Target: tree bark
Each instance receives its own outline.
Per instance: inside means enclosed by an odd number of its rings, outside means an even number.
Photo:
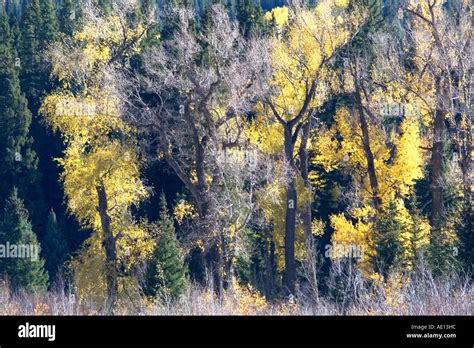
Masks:
[[[362,102],[361,90],[359,85],[357,73],[354,72],[353,74],[355,89],[355,99],[359,115],[359,121],[362,133],[363,147],[365,155],[367,162],[367,168],[369,179],[370,185],[372,190],[372,194],[374,205],[377,210],[381,207],[381,200],[379,196],[378,187],[378,182],[375,168],[374,159],[373,153],[370,146],[370,136],[367,122]]]
[[[221,257],[218,243],[216,242],[209,247],[208,247],[205,255],[206,267],[210,274],[211,279],[214,291],[220,296],[222,292],[222,272]]]
[[[273,272],[272,255],[272,240],[268,241],[264,238],[264,245],[263,249],[264,255],[264,269],[265,267],[263,282],[264,280],[264,286],[265,296],[268,300],[273,297],[273,291],[275,283],[274,282]]]
[[[472,202],[472,175],[473,171],[472,160],[472,132],[466,132],[467,134],[465,144],[465,148],[461,155],[461,165],[463,180],[463,188],[464,202],[466,214],[467,228],[468,231],[473,230],[471,229],[472,223],[472,215],[473,211]]]
[[[106,310],[107,314],[112,315],[114,314],[114,307],[118,297],[118,286],[117,263],[117,253],[115,241],[111,227],[111,219],[108,213],[108,203],[106,191],[104,185],[100,184],[96,188],[98,196],[98,212],[100,217],[103,236],[103,245],[105,250],[106,260],[106,279],[107,289]]]
[[[222,265],[221,269],[223,273],[222,276],[222,288],[225,290],[229,289],[232,285],[232,279],[234,274],[233,271],[233,265],[234,253],[232,247],[231,249],[232,244],[236,242],[234,239],[229,242],[226,239],[226,231],[222,229],[221,233],[221,237],[220,241],[221,245],[221,255]]]
[[[286,190],[287,194],[285,224],[285,275],[284,280],[285,290],[287,294],[295,294],[296,269],[295,256],[296,215],[297,209],[297,193],[295,176],[294,171],[293,151],[294,147],[292,132],[292,129],[287,125],[285,128],[285,140],[284,138],[285,156],[290,172]]]
[[[270,241],[270,256],[269,254],[270,262],[270,274],[272,287],[271,290],[273,296],[273,289],[275,288],[277,271],[277,265],[275,255],[275,243],[272,241]]]
[[[301,216],[304,228],[304,232],[306,241],[309,242],[313,239],[312,232],[312,190],[311,183],[309,179],[309,157],[307,147],[308,142],[311,128],[311,115],[309,115],[308,119],[303,128],[303,133],[299,150],[300,168],[300,172],[306,188],[310,195],[310,200],[306,206],[302,209]]]
[[[431,160],[431,168],[432,166],[431,179],[432,207],[431,212],[431,223],[435,230],[439,230],[442,216],[443,206],[443,179],[442,166],[443,162],[442,158],[444,130],[444,113],[439,107],[435,111],[435,116],[433,134],[433,142]]]

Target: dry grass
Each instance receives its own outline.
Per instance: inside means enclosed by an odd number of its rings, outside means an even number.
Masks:
[[[473,315],[474,288],[470,279],[457,276],[441,279],[436,279],[426,272],[409,280],[394,276],[383,282],[367,282],[355,271],[341,277],[334,273],[327,279],[329,292],[325,296],[301,294],[294,300],[286,299],[269,302],[253,288],[236,284],[219,298],[212,290],[195,285],[188,286],[183,296],[177,301],[150,301],[142,298],[133,308],[122,309],[119,314],[152,315]],[[78,304],[73,293],[61,289],[42,293],[13,292],[4,281],[0,286],[0,315],[100,315],[100,310],[89,304]]]

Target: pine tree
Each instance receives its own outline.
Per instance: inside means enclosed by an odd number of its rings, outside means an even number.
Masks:
[[[472,227],[472,223],[471,212],[466,212],[462,219],[459,235],[460,235],[460,250],[459,252],[461,261],[466,273],[472,274],[474,265],[474,253],[471,251],[474,250],[474,235]]]
[[[385,20],[382,14],[382,0],[358,0],[357,4],[364,8],[367,12],[367,20],[362,26],[353,40],[353,45],[355,48],[366,49],[372,46],[371,45],[372,35],[383,30],[385,24]]]
[[[0,197],[7,197],[11,188],[15,186],[20,188],[20,194],[25,198],[30,192],[34,192],[37,180],[37,167],[38,161],[35,153],[32,149],[32,139],[29,134],[32,117],[27,105],[27,101],[20,88],[16,55],[12,47],[12,36],[5,14],[0,14]],[[31,204],[28,209],[33,209]]]
[[[402,247],[399,242],[400,238],[400,234],[403,229],[403,225],[397,217],[397,205],[392,201],[387,208],[377,220],[375,226],[375,246],[376,256],[374,260],[374,266],[376,271],[385,277],[386,277],[392,268],[398,266],[399,256],[402,251]]]
[[[55,41],[58,36],[58,26],[56,12],[55,8],[51,0],[30,0],[21,23],[21,42],[19,51],[21,60],[21,76],[22,88],[26,94],[30,104],[29,105],[33,113],[36,114],[42,98],[49,87],[49,72],[43,64],[42,55],[48,48],[51,42]]]
[[[24,206],[23,202],[18,196],[18,192],[15,187],[12,193],[6,203],[4,213],[4,218],[0,228],[0,245],[4,246],[5,250],[9,250],[14,246],[18,247],[18,252],[17,256],[20,256],[19,250],[26,247],[30,253],[20,257],[13,257],[12,251],[10,251],[10,255],[2,260],[0,264],[0,274],[6,274],[11,282],[11,285],[16,289],[22,288],[31,291],[38,291],[47,289],[48,276],[44,269],[44,260],[39,257],[41,249],[34,232],[28,219],[28,212]]]
[[[159,32],[161,40],[165,41],[171,39],[176,31],[178,31],[180,23],[177,14],[171,10],[175,6],[189,7],[188,1],[179,0],[175,0],[169,4],[165,5],[164,12],[165,10],[165,14],[162,18],[162,25]],[[200,16],[197,16],[196,21],[200,21]],[[197,9],[195,13],[199,13]]]
[[[39,28],[38,33],[39,45],[40,51],[44,51],[52,41],[53,43],[57,38],[59,29],[57,16],[55,7],[52,0],[40,0],[40,6],[41,24]]]
[[[48,217],[46,228],[44,247],[44,251],[43,255],[45,256],[46,264],[46,268],[50,276],[50,279],[54,277],[66,259],[68,254],[68,247],[65,239],[63,233],[59,227],[57,220],[56,215],[52,208]]]
[[[173,221],[168,212],[166,200],[162,193],[161,200],[161,216],[157,225],[158,233],[158,238],[154,253],[151,260],[148,265],[146,279],[145,293],[149,296],[154,297],[156,296],[161,297],[168,296],[172,299],[178,298],[182,293],[184,289],[186,280],[185,275],[185,266],[180,255],[180,249],[176,235]]]
[[[269,28],[268,22],[264,20],[263,12],[259,4],[257,7],[252,4],[250,0],[239,0],[237,3],[237,13],[236,17],[239,23],[240,30],[245,38],[249,38],[251,34],[255,32],[264,33],[268,32]]]
[[[20,76],[21,86],[28,100],[28,106],[32,114],[32,118],[30,130],[31,137],[35,140],[33,145],[39,160],[37,183],[28,195],[22,195],[31,214],[32,224],[42,242],[45,230],[45,217],[48,213],[48,206],[55,204],[51,201],[57,198],[60,190],[55,176],[57,168],[52,159],[58,152],[58,137],[53,137],[38,114],[39,107],[43,98],[52,87],[49,66],[44,62],[43,54],[48,50],[49,44],[58,38],[58,28],[55,8],[51,0],[29,0],[20,24],[21,31],[19,49]],[[30,206],[32,201],[35,205],[33,210]],[[47,186],[48,190],[43,191],[43,187]],[[48,175],[39,175],[48,171]],[[49,200],[47,205],[45,200]]]
[[[417,198],[414,193],[411,198],[407,203],[408,208],[413,221],[413,222],[410,228],[410,239],[409,241],[411,250],[413,255],[410,261],[415,268],[423,262],[427,254],[428,244],[423,243],[426,237],[423,225],[426,222],[423,220],[423,216],[420,210],[417,206]]]
[[[19,51],[21,60],[21,79],[22,89],[26,94],[31,106],[39,106],[39,102],[41,95],[41,90],[43,81],[41,80],[42,76],[40,73],[40,64],[41,60],[39,38],[39,29],[41,26],[41,10],[39,0],[29,0],[21,25],[21,43]]]
[[[112,8],[112,4],[111,0],[94,0],[94,2],[104,13],[108,13]]]
[[[72,36],[75,29],[77,19],[77,15],[76,10],[74,4],[72,0],[63,0],[60,7],[58,17],[59,27],[60,31],[68,36]]]
[[[19,45],[20,43],[21,35],[18,18],[12,12],[9,16],[9,22],[11,35],[12,41],[12,47],[16,49]]]

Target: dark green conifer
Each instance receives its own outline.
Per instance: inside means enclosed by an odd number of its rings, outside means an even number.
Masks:
[[[37,169],[38,161],[35,153],[32,148],[33,141],[29,134],[32,117],[27,105],[27,101],[20,88],[18,73],[20,63],[12,46],[12,37],[7,18],[4,13],[0,13],[0,180],[0,197],[8,197],[12,186],[19,187],[20,196],[26,197],[33,191],[37,181]],[[1,207],[5,202],[0,202]],[[32,205],[27,205],[31,209]]]
[[[161,195],[161,216],[156,228],[158,235],[154,253],[151,260],[148,265],[145,291],[147,295],[154,297],[176,299],[183,293],[186,281],[185,274],[185,267],[176,235],[173,221],[168,212],[165,196]]]
[[[68,255],[68,247],[62,231],[59,227],[57,220],[56,215],[52,208],[47,219],[46,231],[44,241],[43,254],[46,260],[46,268],[50,276],[50,279],[55,278],[54,277],[61,268]]]
[[[18,192],[15,187],[12,193],[5,204],[4,217],[0,227],[0,249],[3,245],[5,255],[0,260],[0,275],[6,274],[14,289],[25,289],[29,291],[41,291],[47,289],[48,276],[44,269],[44,260],[39,257],[41,249],[28,218],[28,213],[22,201],[18,196]],[[13,254],[13,248],[17,247],[16,258]],[[20,250],[24,250],[21,255]],[[7,256],[7,249],[9,250]]]

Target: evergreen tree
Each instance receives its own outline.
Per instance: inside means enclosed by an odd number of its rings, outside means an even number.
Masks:
[[[18,18],[12,12],[9,17],[9,22],[11,35],[12,41],[12,47],[16,50],[17,47],[19,47],[21,37],[21,33],[20,31]]]
[[[413,220],[410,233],[411,239],[410,237],[411,250],[413,250],[413,255],[411,261],[414,266],[418,266],[420,259],[424,259],[427,254],[428,245],[422,243],[425,237],[422,225],[423,225],[422,216],[421,212],[417,207],[417,199],[416,195],[413,195],[411,200],[408,203],[410,214]]]
[[[57,166],[52,160],[60,151],[59,136],[52,136],[38,114],[38,110],[45,95],[51,89],[49,64],[45,64],[43,55],[48,49],[50,43],[58,38],[58,29],[56,13],[52,0],[30,0],[27,5],[25,14],[22,18],[21,25],[21,40],[19,48],[21,68],[20,76],[21,86],[26,95],[29,108],[33,116],[30,129],[30,134],[35,141],[34,147],[39,159],[38,183],[28,196],[23,196],[30,212],[34,228],[42,242],[44,242],[45,218],[48,214],[47,207],[52,205],[56,208],[61,204],[58,200],[60,189],[57,178]],[[32,201],[36,203],[33,211],[29,206]],[[48,175],[39,175],[41,173],[48,173]]]
[[[372,35],[384,29],[385,21],[382,12],[382,0],[357,0],[356,4],[364,8],[367,12],[367,19],[360,29],[356,35],[353,40],[353,47],[365,50],[364,49],[372,48]]]
[[[20,47],[21,69],[21,77],[22,87],[26,94],[29,101],[30,108],[35,116],[40,105],[41,99],[50,87],[49,80],[49,72],[43,63],[42,54],[47,50],[50,43],[56,40],[58,35],[58,26],[55,8],[51,0],[30,0],[28,4],[26,12],[21,24],[21,43]]]
[[[264,14],[260,6],[254,6],[250,0],[239,0],[237,3],[237,19],[239,23],[240,29],[245,38],[249,38],[252,33],[257,32],[261,33],[265,33],[269,31],[269,26],[267,22],[264,18]]]
[[[7,197],[11,188],[15,186],[20,188],[20,194],[25,198],[29,193],[34,192],[37,181],[37,167],[38,161],[35,153],[32,149],[32,138],[28,135],[32,118],[27,106],[27,101],[20,88],[16,55],[12,47],[12,38],[7,19],[4,14],[0,14],[0,197]],[[30,203],[28,209],[33,209]]]
[[[59,27],[60,31],[68,36],[72,36],[76,26],[77,21],[77,17],[76,9],[72,0],[63,0],[60,7],[58,17]]]
[[[176,235],[173,221],[168,212],[165,196],[161,195],[161,216],[157,226],[158,234],[157,242],[154,253],[151,260],[148,265],[146,279],[145,293],[149,296],[158,297],[168,296],[174,299],[178,298],[183,292],[186,280],[185,275],[185,266],[181,257],[179,244]]]
[[[92,1],[103,11],[105,12],[103,13],[108,13],[112,8],[112,1],[110,0],[96,0]]]
[[[40,0],[40,6],[41,24],[39,28],[38,33],[39,45],[40,51],[44,51],[52,41],[53,43],[57,38],[59,29],[57,16],[55,7],[52,0]]]
[[[374,260],[375,264],[374,265],[376,271],[385,277],[386,277],[392,268],[398,266],[399,257],[403,247],[400,244],[400,234],[403,229],[403,225],[397,217],[397,208],[395,203],[391,202],[388,207],[377,220],[375,224],[375,246],[376,256]]]
[[[22,288],[30,291],[45,290],[47,286],[48,276],[44,269],[44,261],[39,257],[40,253],[40,247],[35,234],[28,219],[28,213],[22,201],[18,196],[18,192],[15,187],[12,193],[6,203],[4,211],[4,218],[0,228],[0,245],[4,246],[5,250],[9,250],[9,256],[1,260],[0,265],[0,274],[6,274],[11,282],[13,288],[17,289]],[[20,256],[19,250],[27,248],[29,254],[23,254],[23,257],[13,257],[12,252],[14,246],[17,248],[17,256]]]
[[[41,26],[41,10],[39,0],[29,0],[26,11],[21,24],[21,43],[19,51],[21,60],[21,79],[22,89],[26,94],[29,101],[29,106],[39,107],[39,101],[41,97],[42,80],[42,76],[40,66],[41,58],[40,54],[39,33],[39,29]]]
[[[428,260],[430,268],[436,276],[443,275],[448,275],[452,272],[459,269],[461,265],[458,259],[459,249],[459,245],[457,244],[455,245],[447,239],[443,230],[442,233],[431,233],[431,239],[428,250]]]
[[[0,12],[3,11],[8,15],[10,14],[12,9],[11,10],[11,5],[12,5],[9,0],[6,0],[2,6],[1,8],[0,6]]]
[[[66,259],[68,254],[68,247],[65,239],[63,233],[59,227],[57,220],[56,215],[52,208],[48,217],[46,228],[44,247],[43,249],[46,262],[46,268],[50,276],[50,279],[54,277],[54,276],[60,268]]]
[[[190,7],[188,1],[184,0],[175,0],[168,4],[164,6],[164,12],[160,18],[162,25],[159,32],[161,40],[166,41],[173,37],[174,33],[179,29],[179,19],[176,13],[174,13],[171,9],[176,6],[186,7],[186,8]],[[199,16],[197,16],[196,21],[200,20]]]

